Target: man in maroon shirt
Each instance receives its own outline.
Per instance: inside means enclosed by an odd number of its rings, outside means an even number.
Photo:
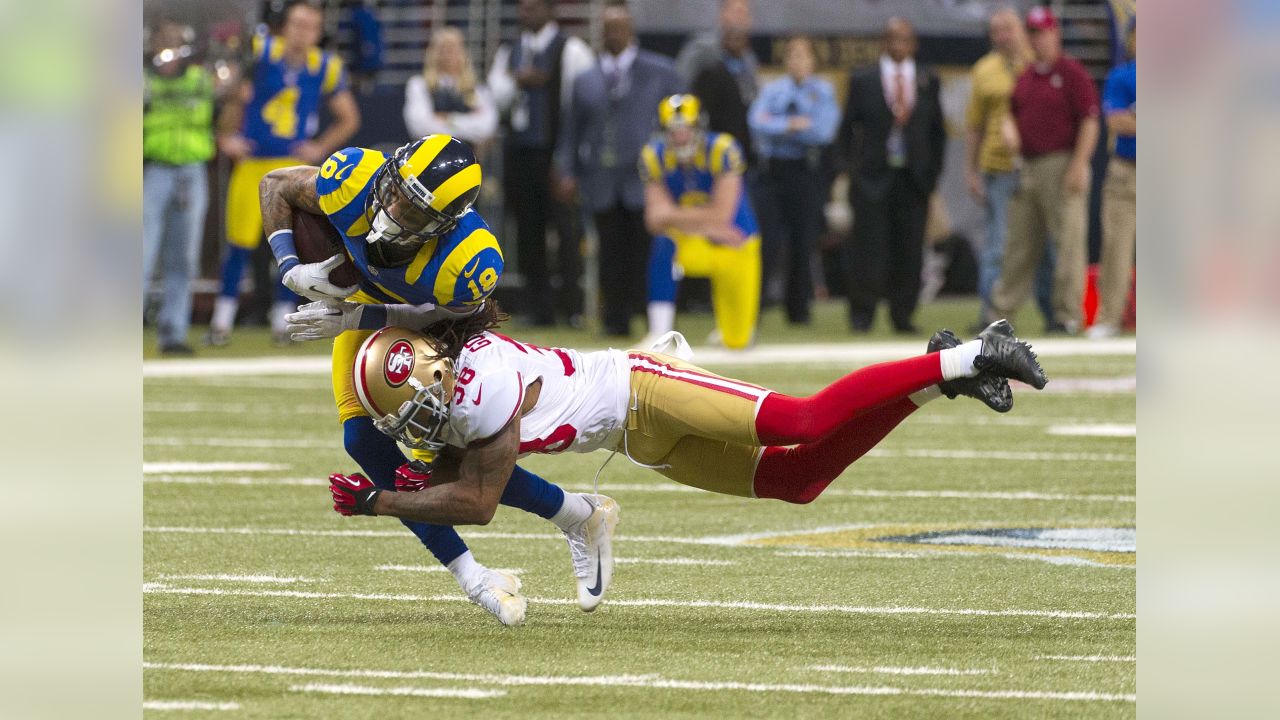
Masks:
[[[1038,6],[1029,10],[1026,20],[1035,59],[1019,77],[1011,98],[1010,115],[1003,126],[1007,141],[1021,156],[1020,186],[1010,203],[1007,240],[1001,275],[991,294],[991,318],[1012,317],[1031,293],[1036,270],[1045,251],[1046,235],[1053,239],[1056,258],[1053,281],[1053,318],[1046,331],[1074,334],[1081,328],[1081,308],[1087,259],[1087,201],[1090,178],[1089,162],[1099,137],[1099,99],[1094,83],[1079,61],[1063,54],[1061,35],[1057,19],[1047,8]]]

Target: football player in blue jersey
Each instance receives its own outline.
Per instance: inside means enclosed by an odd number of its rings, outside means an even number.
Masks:
[[[660,102],[657,115],[663,134],[642,148],[639,170],[645,183],[645,224],[654,237],[649,268],[649,338],[655,338],[673,329],[677,283],[679,276],[710,278],[714,316],[721,344],[730,349],[745,349],[752,341],[758,316],[761,279],[760,231],[743,185],[744,158],[739,142],[730,134],[708,132],[699,99],[691,94],[669,96]]]
[[[263,225],[286,286],[314,301],[289,316],[291,336],[299,341],[333,338],[333,387],[347,451],[377,486],[415,491],[430,484],[425,465],[433,456],[415,449],[416,461],[410,465],[393,438],[380,432],[360,402],[352,368],[361,343],[376,330],[386,326],[421,329],[443,322],[490,325],[497,314],[490,297],[503,270],[503,257],[495,237],[473,207],[481,187],[481,169],[470,146],[448,135],[431,135],[402,146],[389,157],[370,149],[351,147],[333,153],[319,168],[302,166],[274,170],[264,177],[260,189]],[[595,586],[596,559],[610,544],[613,518],[597,496],[568,492],[517,466],[502,497],[503,504],[529,511],[555,523],[567,536],[579,585]],[[406,521],[406,525],[453,574],[470,598],[509,625],[521,623],[526,609],[517,578],[480,566],[453,528]],[[362,275],[358,286],[338,287],[328,280],[329,271],[343,260],[342,252],[322,262],[301,264],[293,238],[292,215],[294,208],[326,216],[343,237],[345,251]],[[604,595],[600,592],[581,608],[592,611]]]
[[[226,246],[222,269],[222,288],[216,301],[206,342],[213,346],[228,343],[238,307],[239,286],[244,268],[263,235],[258,199],[258,184],[270,170],[303,164],[318,165],[331,151],[344,145],[360,126],[360,112],[348,86],[342,59],[317,47],[323,27],[323,13],[316,5],[298,1],[285,8],[279,34],[255,34],[251,41],[252,68],[246,72],[239,93],[225,103],[219,118],[218,143],[223,154],[235,161],[227,191],[226,216]],[[271,314],[273,334],[278,342],[288,342],[284,334],[284,315],[296,309],[298,297],[280,287]],[[320,107],[323,103],[332,119],[323,132],[318,132]]]

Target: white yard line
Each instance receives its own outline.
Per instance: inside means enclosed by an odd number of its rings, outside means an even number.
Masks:
[[[243,437],[190,437],[154,436],[143,438],[143,445],[173,447],[226,447],[268,449],[295,448],[316,449],[332,449],[336,452],[342,449],[342,440],[337,437],[328,440],[322,439]]]
[[[296,577],[283,577],[260,574],[162,574],[157,577],[161,580],[183,580],[216,581],[276,584],[284,584],[321,582],[320,578]]]
[[[293,692],[377,696],[403,696],[470,699],[484,699],[506,696],[507,690],[484,690],[473,688],[441,688],[395,687],[388,688],[343,684],[308,683],[303,685],[293,685],[288,688]]]
[[[874,448],[867,453],[865,457],[893,458],[989,460],[1072,462],[1107,462],[1136,463],[1136,456],[1132,454],[1104,453],[1003,451],[936,449],[921,448],[902,450],[893,450]]]
[[[210,414],[214,413],[227,414],[250,414],[264,416],[293,415],[297,414],[306,415],[337,414],[333,404],[300,404],[296,405],[270,404],[187,402],[145,402],[143,408],[144,412],[186,414],[191,413]]]
[[[617,564],[639,564],[662,565],[695,566],[727,566],[740,564],[736,561],[689,558],[643,558],[622,557],[614,559]]]
[[[224,486],[254,486],[258,487],[278,485],[287,486],[328,486],[328,481],[322,478],[308,477],[279,477],[223,476],[179,475],[153,475],[144,477],[144,483],[215,485]]]
[[[1038,660],[1067,661],[1082,662],[1117,662],[1121,663],[1130,662],[1136,662],[1136,656],[1115,656],[1101,655],[1081,656],[1059,655],[1043,655],[1034,657]]]
[[[1070,691],[1008,690],[972,690],[933,688],[906,688],[883,686],[839,686],[804,684],[777,684],[731,681],[698,681],[666,678],[659,675],[585,676],[501,675],[446,672],[351,669],[331,669],[253,665],[218,665],[187,663],[164,663],[144,662],[143,669],[202,672],[258,674],[292,676],[320,676],[439,680],[473,682],[502,686],[587,686],[708,691],[737,691],[757,693],[775,693],[779,692],[842,695],[959,697],[995,699],[1028,699],[1105,702],[1136,702],[1136,695]]]
[[[920,559],[930,557],[943,557],[958,554],[954,552],[937,551],[928,553],[864,550],[794,550],[792,551],[777,551],[773,555],[783,557],[838,558],[866,558],[889,559]]]
[[[241,706],[234,702],[217,702],[186,700],[149,700],[142,703],[143,710],[164,711],[185,711],[194,710],[227,711],[239,710]]]
[[[855,667],[839,665],[814,665],[807,668],[811,670],[829,672],[868,674],[911,675],[970,676],[991,674],[994,670],[981,668],[965,669],[926,667],[894,667],[886,666],[864,667]]]
[[[1061,436],[1131,438],[1136,437],[1137,431],[1136,424],[1098,423],[1091,424],[1064,424],[1052,425],[1045,429],[1046,434]]]
[[[1136,620],[1135,614],[1080,611],[1021,609],[930,608],[901,606],[804,605],[739,601],[724,601],[657,599],[612,599],[608,602],[613,606],[699,608],[799,613],[803,612],[866,615],[930,615],[953,616],[1030,617],[1100,620]],[[161,583],[143,583],[143,594],[208,595],[246,597],[270,597],[304,599],[335,599],[380,600],[402,602],[471,602],[463,596],[445,595],[430,596],[401,594],[330,593],[285,590],[243,590],[237,589],[172,587]],[[562,605],[577,605],[574,599],[529,597],[531,603]]]
[[[919,355],[921,348],[919,342],[862,342],[858,343],[823,343],[759,345],[747,351],[731,351],[715,348],[695,348],[695,363],[728,367],[780,364],[800,364],[869,362]],[[275,356],[269,357],[229,359],[151,360],[143,362],[143,378],[259,375],[327,375],[331,373],[331,362],[328,356]],[[1136,356],[1136,338],[1127,338],[1098,341],[1059,338],[1034,341],[1035,350],[1040,358],[1066,356]]]
[[[155,475],[189,473],[246,472],[260,472],[277,471],[287,469],[287,465],[256,462],[194,462],[174,461],[172,462],[144,462],[142,470],[144,475]]]
[[[442,565],[427,566],[415,565],[399,565],[391,564],[389,565],[378,565],[373,568],[379,571],[406,572],[414,572],[445,573],[449,572],[448,568]],[[496,571],[513,575],[519,575],[525,573],[526,569],[516,568],[490,568]]]

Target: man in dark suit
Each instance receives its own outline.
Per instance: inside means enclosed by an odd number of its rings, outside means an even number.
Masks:
[[[666,57],[637,48],[631,16],[625,5],[607,7],[603,14],[603,49],[597,63],[575,80],[570,108],[562,120],[555,161],[561,177],[559,196],[570,197],[580,190],[585,208],[593,214],[599,238],[598,263],[605,335],[629,337],[631,317],[645,308],[645,273],[650,253],[650,238],[644,226],[644,187],[637,169],[642,148],[653,133],[659,102],[679,89],[674,64]]]
[[[837,137],[850,173],[850,201],[854,211],[854,229],[847,253],[848,297],[851,328],[859,333],[868,331],[873,323],[876,305],[882,296],[888,299],[892,323],[897,332],[914,333],[913,317],[919,292],[924,233],[929,198],[941,173],[946,134],[939,98],[939,80],[930,70],[917,67],[913,59],[918,45],[913,26],[901,18],[891,18],[886,25],[885,50],[878,64],[852,72],[841,128]]]

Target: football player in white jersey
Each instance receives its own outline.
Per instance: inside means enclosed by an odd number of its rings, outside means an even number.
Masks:
[[[611,449],[680,483],[723,494],[806,503],[816,498],[836,477],[924,403],[943,394],[973,396],[1002,413],[1013,406],[1007,378],[1015,378],[1040,390],[1048,381],[1029,346],[1015,337],[1009,323],[1000,320],[963,345],[946,330],[934,336],[925,355],[874,365],[849,373],[809,398],[794,397],[709,372],[671,356],[653,352],[609,350],[589,353],[530,345],[488,330],[451,343],[397,327],[377,331],[359,349],[353,372],[360,397],[380,430],[413,447],[442,447],[433,477],[440,484],[416,493],[385,492],[362,480],[334,474],[331,490],[339,513],[386,515],[440,524],[486,524],[492,517],[518,455]],[[612,579],[612,553],[599,559],[599,575]]]

